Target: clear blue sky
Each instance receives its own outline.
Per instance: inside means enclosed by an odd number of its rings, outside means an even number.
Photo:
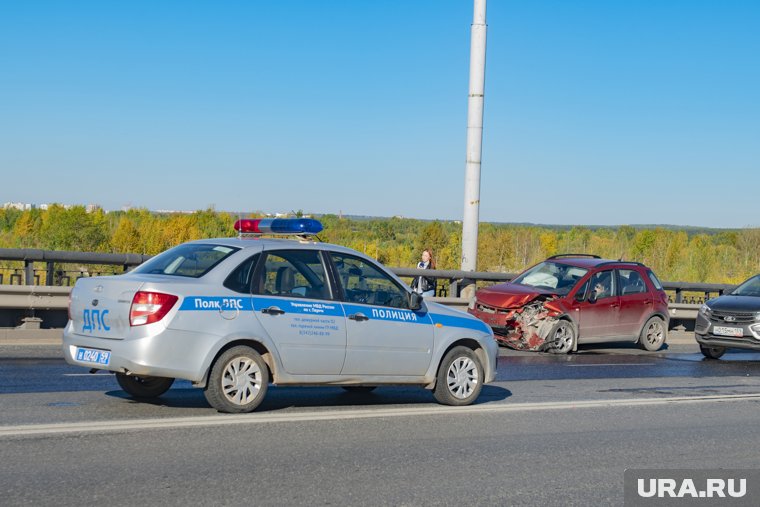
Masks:
[[[128,205],[159,209],[198,209],[288,211],[450,219],[462,217],[471,0],[317,1],[3,1],[0,5],[0,201],[98,203],[110,210]],[[489,0],[488,39],[481,201],[481,221],[569,224],[671,224],[725,227],[760,226],[760,2],[734,0],[546,1]]]

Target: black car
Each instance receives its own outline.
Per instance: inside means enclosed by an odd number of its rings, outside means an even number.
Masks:
[[[722,356],[728,347],[760,350],[760,275],[756,275],[744,282],[730,293],[708,301],[702,305],[698,313],[695,326],[695,337],[700,346],[701,351],[707,358],[716,359]]]

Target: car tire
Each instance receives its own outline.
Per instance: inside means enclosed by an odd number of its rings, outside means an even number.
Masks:
[[[475,401],[479,395],[482,388],[484,373],[481,362],[472,350],[463,346],[457,346],[450,350],[444,357],[439,366],[436,383],[433,393],[436,400],[443,405],[461,406],[468,405]]]
[[[377,386],[341,386],[344,390],[350,393],[355,394],[369,393],[376,389]]]
[[[208,381],[204,390],[204,394],[209,404],[220,412],[231,413],[246,413],[255,410],[263,400],[267,392],[269,377],[269,369],[260,354],[250,347],[246,346],[236,346],[227,350],[218,357],[212,366]]]
[[[667,340],[667,329],[665,323],[662,318],[655,316],[647,320],[640,333],[638,343],[641,348],[648,351],[658,351]]]
[[[711,359],[719,359],[726,351],[726,347],[711,347],[700,345],[700,351],[706,358]]]
[[[146,399],[155,398],[160,396],[170,389],[174,381],[173,378],[156,377],[135,375],[129,375],[117,372],[115,375],[118,383],[123,390],[132,397]]]
[[[548,351],[557,354],[568,354],[573,351],[576,345],[577,335],[576,329],[572,322],[563,319],[555,323],[547,337]]]

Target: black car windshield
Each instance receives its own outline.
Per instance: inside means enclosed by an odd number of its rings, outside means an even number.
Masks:
[[[572,289],[588,271],[587,269],[554,262],[543,262],[526,271],[512,281],[513,283],[550,291],[560,295],[567,295]]]
[[[210,244],[183,244],[166,251],[147,261],[135,269],[133,273],[150,274],[157,274],[200,278],[227,257],[240,249],[233,247]]]
[[[731,292],[732,295],[760,297],[760,274],[744,282]]]

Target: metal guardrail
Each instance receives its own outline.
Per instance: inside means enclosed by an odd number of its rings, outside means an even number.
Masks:
[[[4,268],[23,272],[23,286],[19,273],[11,275],[11,285],[3,285],[4,281],[0,273],[0,310],[22,310],[32,313],[36,310],[61,310],[67,308],[70,287],[51,286],[50,281],[74,281],[78,277],[61,276],[60,273],[78,273],[82,276],[93,276],[90,272],[60,269],[61,264],[97,265],[118,266],[125,272],[147,260],[152,256],[139,254],[121,254],[25,249],[0,249],[0,261],[23,262],[23,268]],[[486,272],[468,272],[456,270],[422,270],[414,268],[390,268],[397,275],[406,279],[421,276],[433,278],[439,281],[436,297],[432,300],[454,307],[465,309],[469,303],[467,299],[459,297],[460,288],[471,283],[498,283],[512,280],[517,274]],[[733,289],[733,285],[678,282],[663,282],[664,289],[671,294],[670,312],[673,319],[694,320],[699,304],[715,295],[720,295]],[[35,269],[35,263],[45,263],[45,270]],[[43,273],[47,285],[38,285]]]
[[[34,286],[0,285],[0,310],[5,309],[44,310],[66,310],[68,307],[68,300],[71,287],[48,286]]]
[[[0,249],[0,260],[8,261],[23,262],[24,285],[40,285],[38,273],[45,271],[47,285],[58,285],[48,283],[55,280],[56,264],[108,265],[119,266],[125,271],[147,260],[152,256],[141,254],[123,254],[65,251],[56,251],[33,249]],[[402,277],[413,277],[422,275],[440,280],[447,280],[448,284],[440,285],[438,295],[445,297],[457,295],[464,281],[487,282],[502,282],[512,280],[517,275],[512,273],[470,272],[455,270],[421,270],[414,268],[391,268],[393,272]],[[733,289],[734,285],[681,282],[663,282],[664,289],[675,294],[674,303],[690,302],[695,304],[699,301],[693,301],[685,293],[700,294],[707,298],[712,294],[721,295],[725,292]],[[45,263],[45,270],[35,270],[35,263]],[[20,284],[22,280],[15,278]]]
[[[34,249],[14,249],[0,248],[0,260],[23,263],[23,268],[4,268],[9,274],[9,281],[12,286],[15,280],[21,286],[23,273],[23,285],[39,285],[43,275],[47,286],[62,285],[61,283],[49,283],[64,280],[69,282],[73,279],[68,273],[77,273],[84,277],[84,271],[76,271],[56,269],[56,264],[75,264],[120,266],[125,271],[140,264],[152,256],[139,254],[119,254],[69,251],[57,251]],[[35,269],[35,263],[45,263],[45,270]],[[4,284],[4,273],[0,273],[0,284]],[[75,276],[74,280],[79,277]]]

